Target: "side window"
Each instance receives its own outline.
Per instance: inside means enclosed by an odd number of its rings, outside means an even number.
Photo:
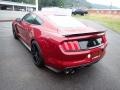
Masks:
[[[27,22],[32,24],[41,25],[43,22],[39,17],[33,14],[28,14],[22,18],[24,19],[23,20],[27,21]]]
[[[39,16],[32,14],[34,15],[32,15],[34,19],[33,24],[40,25],[44,22],[38,17]]]
[[[29,16],[31,14],[27,14],[21,19],[23,20],[27,21],[26,20]]]
[[[39,25],[40,25],[44,22],[37,16],[36,16],[35,20],[38,24]]]
[[[30,13],[24,20],[28,22],[29,23],[33,24],[34,23],[34,19],[32,15]]]

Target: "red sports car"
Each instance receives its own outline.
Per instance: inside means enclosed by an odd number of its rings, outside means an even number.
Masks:
[[[106,41],[105,31],[99,31],[90,27],[86,26],[79,21],[78,21],[74,18],[72,16],[58,15],[53,14],[53,15],[35,12],[33,13],[29,13],[25,15],[22,19],[17,18],[17,19],[13,21],[12,25],[14,38],[17,39],[18,39],[30,50],[33,56],[33,60],[36,66],[37,65],[39,67],[46,66],[50,68],[51,69],[62,71],[64,71],[67,73],[71,72],[77,68],[87,66],[92,64],[98,61],[103,57],[105,53],[105,49],[107,45],[107,39]]]

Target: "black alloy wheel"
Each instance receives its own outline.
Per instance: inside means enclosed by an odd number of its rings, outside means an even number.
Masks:
[[[31,48],[31,52],[33,57],[34,64],[39,67],[43,67],[44,65],[42,55],[41,57],[40,52],[36,44],[34,43],[33,43]]]

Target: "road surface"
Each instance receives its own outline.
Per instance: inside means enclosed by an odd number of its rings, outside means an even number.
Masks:
[[[53,72],[46,68],[44,68],[40,69],[35,66],[32,61],[32,57],[29,51],[18,41],[13,38],[11,27],[11,23],[9,22],[0,22],[0,90],[120,90],[120,35],[114,32],[95,22],[90,21],[86,20],[81,20],[82,22],[88,26],[91,26],[98,29],[103,29],[108,30],[107,33],[108,41],[109,43],[107,48],[107,52],[104,58],[99,62],[90,67],[82,69],[77,73],[73,75],[71,75],[57,74]]]

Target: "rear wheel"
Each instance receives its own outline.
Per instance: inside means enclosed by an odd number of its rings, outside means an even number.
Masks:
[[[73,14],[76,15],[76,13]]]
[[[74,12],[71,13],[74,15],[76,15],[76,13]]]
[[[44,65],[43,59],[41,53],[40,49],[38,45],[34,40],[32,43],[31,50],[31,51],[33,58],[34,64],[39,67],[43,67]]]

